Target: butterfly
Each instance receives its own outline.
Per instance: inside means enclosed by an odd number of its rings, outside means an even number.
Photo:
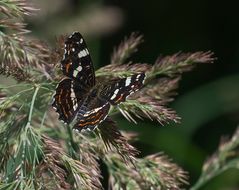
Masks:
[[[144,73],[135,74],[126,78],[117,79],[104,83],[96,83],[94,67],[87,47],[85,41],[79,32],[75,32],[67,38],[65,42],[64,53],[61,63],[61,69],[66,78],[62,79],[56,88],[56,91],[53,97],[53,101],[52,105],[53,107],[59,115],[59,120],[63,121],[66,124],[74,123],[73,129],[79,131],[87,129],[94,129],[107,118],[111,105],[115,106],[125,101],[128,96],[141,88],[143,84],[145,77]]]

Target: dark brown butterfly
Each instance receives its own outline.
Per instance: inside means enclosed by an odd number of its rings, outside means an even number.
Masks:
[[[135,74],[126,78],[116,80],[103,84],[96,84],[94,68],[92,62],[90,55],[85,42],[83,38],[79,32],[75,32],[70,36],[68,37],[65,43],[65,51],[61,65],[63,73],[67,78],[66,78],[59,82],[54,96],[52,105],[53,107],[59,115],[59,119],[68,124],[75,120],[76,120],[73,129],[80,131],[83,129],[95,129],[100,123],[106,119],[111,105],[116,105],[126,100],[128,96],[141,88],[143,84],[145,76],[145,73]]]

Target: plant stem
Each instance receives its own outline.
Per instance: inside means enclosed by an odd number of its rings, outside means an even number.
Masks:
[[[194,185],[188,190],[198,190],[199,189],[207,183],[210,179],[211,178],[207,178],[206,180],[206,178],[201,176],[198,180],[195,185]]]
[[[31,119],[32,117],[33,109],[36,97],[38,92],[40,88],[39,84],[38,86],[37,84],[32,98],[32,99],[29,113],[27,127],[30,126]]]
[[[203,173],[199,178],[198,181],[188,190],[197,190],[201,188],[213,178],[217,176],[223,172],[229,169],[231,167],[228,167],[227,165],[219,169],[214,170],[212,173],[208,174]]]

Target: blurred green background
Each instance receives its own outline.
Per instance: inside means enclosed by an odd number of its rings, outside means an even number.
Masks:
[[[239,13],[236,1],[196,0],[192,1],[188,0],[153,0],[149,1],[139,0],[122,1],[118,0],[94,0],[90,1],[82,0],[55,0],[49,1],[45,0],[39,1],[35,0],[35,4],[41,9],[29,22],[29,27],[35,35],[44,40],[48,41],[54,45],[55,37],[60,34],[68,34],[78,29],[85,37],[94,61],[94,65],[98,68],[109,63],[112,50],[127,35],[134,31],[138,31],[144,35],[145,42],[141,46],[138,53],[132,57],[135,62],[148,63],[152,64],[159,55],[169,55],[180,51],[185,52],[205,51],[212,50],[217,58],[214,64],[200,65],[190,72],[183,75],[175,100],[171,105],[182,118],[182,123],[176,126],[173,122],[167,126],[162,126],[157,123],[146,120],[141,122],[137,125],[128,122],[121,116],[116,118],[121,129],[137,131],[140,139],[134,145],[142,152],[141,156],[163,151],[190,174],[190,183],[194,184],[199,176],[203,162],[217,149],[221,136],[230,135],[234,132],[239,122]],[[239,171],[231,170],[219,176],[206,185],[203,189],[239,189]]]

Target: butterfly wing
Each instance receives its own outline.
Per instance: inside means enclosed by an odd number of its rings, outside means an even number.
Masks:
[[[74,125],[73,129],[80,131],[83,130],[88,129],[92,130],[96,128],[99,124],[105,120],[108,114],[110,108],[110,104],[106,101],[98,98],[99,97],[95,97],[88,105],[87,107],[83,108],[81,106],[81,108],[78,113],[78,120],[76,124]]]
[[[128,96],[133,93],[140,89],[142,87],[145,76],[145,75],[146,74],[142,73],[140,74],[136,74],[130,77],[129,77],[115,81],[113,81],[109,84],[101,86],[100,91],[98,88],[99,93],[97,93],[97,96],[93,98],[89,98],[89,101],[86,106],[82,106],[79,111],[78,121],[74,126],[73,128],[80,131],[83,129],[95,129],[99,124],[105,120],[108,114],[110,108],[110,104],[115,105],[119,104],[121,102],[125,101],[127,97]],[[89,97],[91,96],[90,94]]]
[[[63,58],[61,62],[63,74],[67,76],[89,87],[93,87],[95,84],[95,75],[93,66],[91,58],[86,44],[82,36],[79,32],[75,32],[70,36],[69,36],[65,42],[65,52]]]
[[[145,74],[143,73],[139,73],[141,74],[136,74],[126,78],[120,79],[109,84],[103,86],[103,88],[100,94],[100,97],[110,102],[110,104],[115,105],[116,105],[126,100],[127,97],[131,94],[139,90],[143,85],[144,80],[145,78]]]
[[[56,88],[56,92],[53,98],[53,102],[52,106],[56,109],[56,111],[59,115],[59,119],[68,124],[73,120],[78,110],[83,102],[85,97],[89,91],[95,84],[95,75],[93,66],[91,58],[85,42],[83,38],[79,32],[75,32],[65,40],[65,52],[61,63],[63,74],[70,78],[61,81]]]
[[[52,105],[53,107],[59,115],[59,120],[61,120],[65,123],[69,124],[74,118],[79,108],[79,105],[81,105],[83,101],[85,94],[87,93],[84,87],[83,87],[76,81],[74,81],[70,79],[63,79],[57,86],[55,95],[53,97],[53,101]]]

